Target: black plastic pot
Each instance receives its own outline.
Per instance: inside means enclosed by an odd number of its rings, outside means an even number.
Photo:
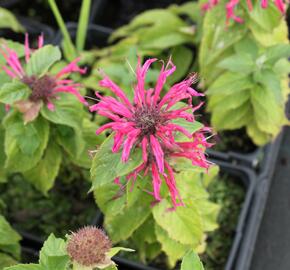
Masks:
[[[42,32],[44,36],[44,43],[47,44],[51,43],[55,35],[54,30],[50,27],[46,25],[33,20],[25,17],[20,17],[20,16],[17,18],[26,31],[29,35],[31,39],[36,39]],[[20,42],[20,43],[24,43],[24,34],[22,33],[17,33],[7,29],[1,29],[0,32],[0,36],[9,39]]]
[[[86,43],[85,44],[86,49],[90,49],[94,47],[103,47],[107,45],[107,42],[109,37],[112,32],[112,29],[106,27],[93,24],[89,24],[88,26]],[[73,40],[76,38],[77,28],[77,23],[72,22],[68,22],[66,26]],[[52,43],[55,45],[59,45],[60,47],[62,40],[62,32],[58,31]]]
[[[0,0],[0,7],[6,8],[10,8],[17,4],[17,3],[21,1],[19,0]]]
[[[227,261],[225,268],[225,270],[229,270],[238,269],[242,270],[242,268],[238,268],[238,257],[241,252],[245,249],[250,248],[247,246],[242,248],[242,243],[249,233],[248,228],[248,224],[250,220],[251,215],[250,215],[254,192],[257,180],[255,172],[252,170],[243,166],[231,164],[223,161],[211,160],[221,167],[221,171],[235,177],[246,189],[246,193],[245,200],[242,207],[239,218],[238,224],[236,228],[234,239]],[[163,269],[159,269],[152,266],[147,266],[140,263],[131,261],[124,258],[116,257],[115,260],[118,263],[121,270],[165,270]]]

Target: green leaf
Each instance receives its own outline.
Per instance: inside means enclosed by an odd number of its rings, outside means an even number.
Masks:
[[[239,73],[235,73],[227,72],[220,76],[212,83],[207,91],[208,96],[209,95],[215,95],[213,94],[221,95],[221,94],[225,95],[236,94],[236,93],[253,87],[254,84],[250,77],[244,74]]]
[[[53,186],[56,178],[58,174],[61,162],[62,156],[61,150],[58,145],[54,141],[50,141],[44,154],[44,155],[38,164],[32,169],[25,172],[24,173],[25,178],[44,194],[47,195],[47,193]]]
[[[12,228],[5,218],[1,215],[0,216],[0,250],[10,254],[16,258],[20,258],[20,248],[19,241],[21,240],[21,236]]]
[[[67,94],[59,94],[59,99],[54,101],[55,109],[54,111],[51,111],[45,106],[42,107],[41,112],[42,116],[53,123],[63,125],[69,126],[76,129],[81,129],[82,122],[84,114],[83,106],[74,96]]]
[[[11,29],[16,32],[23,32],[24,30],[24,29],[20,23],[19,23],[17,19],[13,14],[13,13],[6,9],[0,7],[0,28],[7,28]]]
[[[125,240],[131,236],[137,228],[138,228],[143,224],[150,214],[151,211],[150,204],[152,197],[143,190],[135,186],[131,192],[136,192],[138,195],[138,200],[136,200],[134,204],[130,205],[131,206],[126,205],[123,208],[119,207],[119,213],[113,216],[110,211],[108,208],[105,214],[105,227],[109,234],[112,241],[116,243],[122,240]],[[139,177],[135,183],[142,181]],[[146,177],[144,180],[147,181]],[[122,226],[119,225],[122,224]]]
[[[252,55],[246,54],[248,53],[238,52],[240,53],[231,56],[222,60],[217,66],[225,69],[232,72],[237,72],[247,74],[252,72],[255,67],[254,62],[251,56]]]
[[[69,258],[66,251],[66,244],[64,240],[60,238],[56,238],[52,233],[45,242],[40,252],[40,265],[44,267],[45,269],[50,270],[63,270],[67,269],[68,261],[69,263]]]
[[[27,99],[31,93],[31,89],[25,84],[19,81],[14,81],[12,82],[6,83],[3,85],[2,86],[0,90],[0,102],[11,105],[17,101]]]
[[[192,134],[196,132],[202,128],[203,126],[204,125],[197,121],[191,122],[186,121],[185,119],[180,118],[178,119],[173,119],[172,122],[173,123],[180,126],[184,128],[189,132]],[[175,140],[178,141],[185,141],[189,139],[183,134],[184,133],[179,132],[178,131],[175,137]]]
[[[121,251],[132,252],[136,251],[134,250],[129,248],[117,247],[113,247],[113,249],[112,247],[108,253],[107,251],[107,256],[111,258],[112,257],[114,256]]]
[[[132,149],[129,160],[125,163],[121,161],[122,152],[114,153],[112,152],[113,140],[113,134],[107,138],[100,147],[96,153],[93,160],[91,171],[92,189],[96,188],[111,182],[116,178],[122,176],[126,175],[142,164],[143,160],[142,159],[142,154],[140,149]]]
[[[289,58],[290,56],[290,45],[288,44],[277,44],[277,45],[267,48],[265,53],[266,59],[265,64],[269,64],[272,65],[280,59],[283,58]]]
[[[37,50],[33,53],[32,54],[30,59],[27,64],[26,68],[26,72],[28,76],[37,75],[41,76],[44,75],[55,62],[61,59],[61,53],[59,48],[51,45],[47,45]]]
[[[193,251],[189,251],[184,257],[182,261],[181,268],[181,270],[204,270],[204,268],[200,259],[197,254],[196,255]]]
[[[44,268],[41,266],[37,264],[20,264],[13,266],[4,268],[4,270],[46,270],[48,269]]]
[[[11,171],[22,172],[28,170],[32,168],[38,163],[42,156],[47,145],[48,140],[49,136],[49,125],[47,121],[41,117],[39,117],[34,121],[24,125],[21,114],[15,112],[11,112],[6,118],[4,122],[5,132],[5,152],[7,157],[5,167]]]
[[[191,246],[185,245],[184,245],[170,238],[167,232],[155,223],[155,230],[157,238],[161,245],[162,249],[168,257],[169,264],[171,268],[173,268],[178,260],[182,258],[190,247]]]
[[[177,207],[174,211],[169,211],[171,204],[165,199],[164,199],[154,207],[153,210],[153,215],[155,220],[157,224],[163,228],[168,234],[170,238],[183,244],[188,245],[195,247],[200,243],[203,235],[202,226],[200,215],[198,211],[194,205],[187,205],[183,207]]]
[[[279,132],[285,122],[286,124],[286,118],[284,115],[284,108],[279,105],[275,100],[274,94],[266,87],[263,88],[258,85],[251,93],[251,98],[254,105],[253,107],[254,111],[254,116],[257,124],[260,130],[267,133],[271,134],[275,137]]]
[[[257,57],[259,48],[257,43],[251,35],[248,35],[248,36],[244,38],[235,44],[234,47],[236,54],[243,53],[245,53],[251,55],[254,60]]]
[[[4,253],[0,253],[0,269],[4,269],[4,267],[12,266],[18,263],[17,262],[17,261],[10,256]]]

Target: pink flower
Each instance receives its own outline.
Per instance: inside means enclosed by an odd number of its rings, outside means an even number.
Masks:
[[[243,19],[235,15],[235,8],[238,7],[240,0],[230,0],[225,4],[226,10],[226,22],[227,26],[229,22],[232,18],[235,21],[239,23],[243,23]],[[219,0],[208,0],[208,2],[204,3],[201,7],[202,11],[207,11],[211,9],[218,4],[219,4]],[[286,5],[283,0],[274,0],[274,2],[276,6],[281,13],[281,14],[285,14],[286,10]],[[250,0],[246,0],[248,9],[249,9],[250,13],[253,9],[252,1]],[[261,0],[261,7],[265,9],[266,8],[268,7],[268,0]]]
[[[83,104],[88,105],[84,98],[80,94],[78,89],[81,85],[73,82],[73,81],[67,78],[72,72],[77,72],[84,74],[87,70],[77,67],[78,58],[73,61],[55,75],[50,74],[46,74],[40,77],[36,75],[28,76],[25,71],[16,52],[8,47],[6,44],[2,44],[2,49],[0,49],[0,53],[5,57],[6,65],[1,67],[11,78],[19,80],[29,86],[32,91],[29,100],[21,101],[16,104],[23,113],[25,113],[28,106],[30,110],[30,117],[26,115],[28,121],[32,121],[36,117],[41,106],[42,101],[46,105],[49,110],[54,110],[53,100],[58,98],[58,93],[61,92],[70,93],[76,96]],[[25,36],[25,44],[24,48],[25,54],[25,59],[26,65],[29,61],[31,56],[36,50],[32,50],[29,46],[28,33]],[[43,44],[43,34],[38,39],[38,49],[42,48]],[[33,116],[31,120],[31,110],[33,110]],[[38,109],[34,110],[37,106]]]
[[[183,204],[177,189],[174,174],[174,170],[170,165],[170,160],[178,158],[185,158],[190,160],[193,165],[208,169],[210,163],[206,160],[205,151],[206,147],[212,146],[206,140],[204,133],[211,130],[206,127],[193,134],[182,126],[174,122],[174,120],[182,119],[191,123],[195,122],[193,112],[199,108],[202,104],[195,107],[192,106],[192,96],[203,96],[190,86],[196,81],[196,73],[185,80],[173,85],[163,97],[161,97],[161,92],[168,76],[172,74],[176,68],[170,60],[164,68],[163,64],[155,88],[145,89],[145,76],[151,64],[158,59],[148,59],[142,67],[139,59],[136,72],[137,82],[134,91],[133,103],[128,99],[123,91],[106,75],[100,82],[100,86],[110,89],[117,97],[102,96],[98,93],[95,94],[100,100],[100,102],[90,107],[90,111],[95,111],[100,115],[104,116],[112,120],[112,122],[105,124],[97,130],[97,134],[109,129],[114,132],[114,143],[111,151],[115,152],[122,151],[122,161],[127,162],[132,150],[137,147],[142,150],[143,163],[131,173],[127,176],[127,180],[136,181],[137,175],[143,172],[144,175],[151,172],[153,190],[152,194],[157,201],[161,201],[160,190],[163,179],[169,190],[174,208],[175,207]],[[181,133],[188,138],[185,142],[180,142],[175,139],[177,133]],[[181,100],[187,100],[188,104],[182,103]],[[119,179],[114,182],[120,184]]]

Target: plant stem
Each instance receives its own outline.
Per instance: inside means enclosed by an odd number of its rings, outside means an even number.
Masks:
[[[76,50],[74,46],[64,21],[56,4],[55,0],[48,0],[50,7],[54,15],[60,29],[62,33],[64,40],[64,47],[65,53],[68,59],[68,60],[72,60],[77,57],[76,53]]]
[[[76,40],[76,46],[78,51],[80,52],[84,49],[87,32],[88,23],[89,19],[90,12],[91,0],[83,0],[82,3],[79,20],[78,25]]]

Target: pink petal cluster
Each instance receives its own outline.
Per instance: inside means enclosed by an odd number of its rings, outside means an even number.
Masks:
[[[50,110],[54,110],[53,100],[57,98],[57,93],[62,92],[70,93],[76,96],[82,103],[87,105],[87,103],[83,97],[80,94],[77,88],[82,85],[75,83],[71,80],[66,77],[74,72],[78,72],[84,74],[87,70],[79,68],[77,64],[79,60],[79,57],[73,61],[65,67],[59,72],[55,75],[47,74],[41,77],[35,75],[29,76],[26,74],[17,54],[14,50],[10,49],[6,44],[2,44],[2,49],[0,49],[0,52],[4,57],[6,61],[6,65],[1,68],[12,78],[18,79],[32,88],[32,93],[30,97],[30,101],[35,102],[42,100]],[[28,63],[30,59],[31,55],[36,50],[32,50],[29,46],[28,33],[25,36],[25,44],[24,48],[25,52],[25,62]],[[38,39],[38,49],[43,48],[43,35],[40,35]]]
[[[151,64],[158,59],[148,59],[142,67],[139,59],[136,72],[136,76],[137,82],[134,89],[134,97],[132,102],[127,98],[125,94],[106,74],[99,84],[101,86],[111,90],[115,94],[116,98],[108,96],[102,96],[98,93],[95,94],[100,100],[100,102],[90,107],[90,111],[95,111],[100,115],[104,116],[112,120],[98,129],[97,134],[109,129],[114,132],[114,142],[112,150],[115,153],[122,150],[122,161],[127,162],[131,152],[134,148],[141,148],[142,152],[143,163],[131,173],[126,176],[127,180],[136,181],[137,175],[142,173],[145,175],[151,172],[153,190],[152,194],[158,202],[161,200],[160,190],[163,179],[168,187],[174,207],[183,204],[176,186],[176,181],[174,175],[174,169],[169,165],[169,160],[173,158],[185,158],[190,160],[193,165],[208,169],[210,163],[206,160],[205,149],[211,146],[206,140],[205,133],[211,130],[208,128],[203,128],[193,134],[183,127],[173,121],[179,118],[189,122],[195,122],[193,113],[203,104],[193,107],[192,104],[192,96],[203,96],[190,86],[196,81],[196,73],[185,80],[173,85],[162,98],[161,92],[168,76],[172,74],[176,68],[170,59],[165,68],[163,64],[155,88],[145,89],[145,76]],[[184,134],[189,139],[185,142],[180,142],[175,139],[176,132]],[[120,185],[119,179],[115,179],[115,183]],[[187,99],[188,104],[180,102]]]
[[[228,24],[231,19],[239,23],[243,23],[245,21],[244,20],[235,14],[235,8],[239,5],[240,1],[241,0],[229,0],[226,4],[225,6],[226,10],[226,24]],[[203,7],[201,7],[203,11],[207,11],[211,9],[215,6],[220,3],[219,0],[207,0],[209,1],[201,6]],[[274,2],[276,6],[281,13],[281,14],[285,14],[286,10],[286,3],[284,3],[284,0],[274,0]],[[267,8],[268,6],[268,1],[270,0],[261,0],[261,7],[263,8]],[[249,11],[253,10],[252,0],[246,0]]]

